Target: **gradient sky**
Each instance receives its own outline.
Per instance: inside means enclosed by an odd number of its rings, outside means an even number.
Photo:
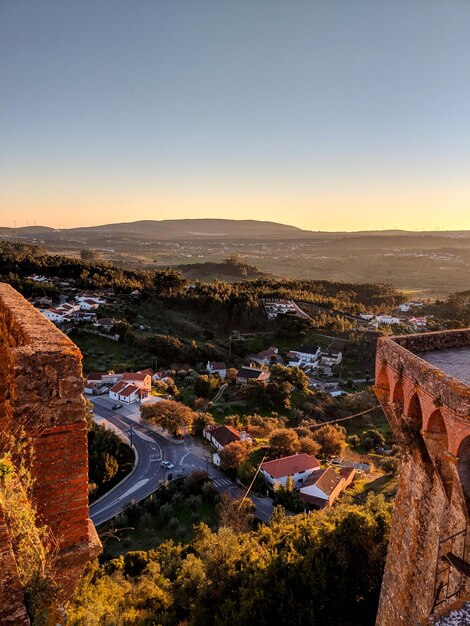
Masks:
[[[0,0],[0,226],[39,224],[63,227],[148,219],[215,217],[267,219],[315,230],[353,230],[397,227],[412,229],[470,229],[470,1],[460,0]]]

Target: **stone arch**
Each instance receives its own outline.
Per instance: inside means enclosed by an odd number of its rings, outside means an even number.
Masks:
[[[419,396],[416,391],[409,399],[407,407],[405,412],[409,426],[414,430],[418,432],[421,430],[423,422],[423,413],[421,403]]]
[[[468,435],[461,443],[458,450],[458,456],[457,469],[461,485],[464,493],[467,510],[470,514],[470,435]]]
[[[376,386],[381,389],[385,390],[389,390],[390,388],[390,382],[387,370],[387,368],[385,365],[380,369],[376,382]]]
[[[436,409],[429,417],[427,423],[426,431],[430,433],[436,434],[445,435],[447,442],[447,430],[443,416],[440,409]]]
[[[425,442],[429,453],[443,486],[448,499],[450,499],[452,492],[453,476],[448,457],[448,435],[445,421],[440,409],[438,408],[428,418],[424,436]]]
[[[402,379],[400,377],[396,383],[393,392],[392,398],[392,402],[399,404],[403,407],[405,402],[404,388]]]

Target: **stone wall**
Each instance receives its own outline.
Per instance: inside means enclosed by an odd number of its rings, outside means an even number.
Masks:
[[[64,600],[73,592],[86,563],[99,553],[100,545],[94,528],[88,517],[88,473],[87,428],[85,418],[81,354],[74,344],[9,285],[0,284],[0,452],[12,446],[9,441],[18,442],[28,440],[32,442],[31,471],[34,481],[32,497],[41,521],[49,527],[57,545],[57,561],[58,581]],[[4,613],[8,611],[8,603],[13,602],[12,611],[20,610],[15,594],[0,598]],[[0,535],[8,535],[8,528],[0,515]]]
[[[455,569],[447,567],[441,557],[448,551],[467,560],[466,537],[469,516],[470,482],[467,477],[470,460],[467,449],[470,438],[470,388],[421,359],[413,352],[419,352],[470,345],[470,330],[463,330],[378,339],[375,391],[387,416],[400,447],[402,459],[390,539],[377,620],[378,626],[415,625],[469,590],[468,580],[460,575]]]

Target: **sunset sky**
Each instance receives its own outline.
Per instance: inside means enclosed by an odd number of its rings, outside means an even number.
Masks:
[[[35,224],[66,227],[145,219],[212,217],[273,220],[314,230],[411,229],[470,229],[470,2],[463,0],[0,0],[0,226]]]

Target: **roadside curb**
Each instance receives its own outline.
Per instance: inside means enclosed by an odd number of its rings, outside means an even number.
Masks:
[[[132,469],[125,477],[99,498],[89,505],[89,513],[91,517],[91,513],[90,509],[99,503],[116,489],[120,486],[132,476],[136,469],[139,461],[139,455],[136,448],[133,445],[131,448],[134,453],[134,464]],[[100,416],[95,413],[101,420],[107,421],[105,417]],[[119,436],[123,433],[121,433],[116,436]]]

